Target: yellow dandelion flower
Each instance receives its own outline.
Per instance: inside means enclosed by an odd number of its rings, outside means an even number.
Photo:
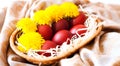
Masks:
[[[58,22],[57,21],[63,18],[63,11],[59,5],[54,5],[56,4],[52,5],[46,8],[45,10],[48,16],[51,17],[52,21]]]
[[[41,35],[39,33],[35,32],[29,32],[31,33],[26,33],[21,35],[19,39],[18,37],[18,42],[19,42],[17,47],[20,51],[25,52],[25,53],[31,49],[33,50],[37,50],[41,49],[41,47],[45,41]]]
[[[18,21],[16,27],[19,29],[23,29],[21,30],[25,33],[31,32],[35,32],[37,30],[37,26],[36,23],[35,23],[29,18],[22,18],[22,19]]]
[[[70,2],[63,2],[65,3],[61,4],[61,8],[65,11],[63,11],[64,13],[64,17],[72,17],[70,18],[75,17],[79,14],[79,12],[78,8],[74,3]]]
[[[51,21],[52,22],[50,17],[46,14],[44,10],[40,10],[36,12],[35,11],[33,18],[33,20],[37,23],[41,25],[46,25],[44,24],[48,25],[51,25]]]

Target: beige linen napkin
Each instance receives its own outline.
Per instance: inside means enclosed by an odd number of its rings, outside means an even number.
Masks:
[[[87,45],[80,49],[78,53],[73,54],[73,57],[68,58],[64,59],[62,59],[59,63],[51,65],[48,66],[120,66],[120,50],[119,45],[120,47],[120,40],[119,42],[120,36],[120,32],[119,34],[120,28],[120,8],[117,8],[120,6],[107,5],[100,3],[95,4],[89,3],[91,4],[84,4],[82,5],[87,8],[84,9],[88,10],[89,8],[89,10],[97,12],[100,18],[101,17],[104,21],[105,19],[104,26],[104,30],[91,42]],[[15,25],[19,19],[23,18],[24,17],[31,17],[35,11],[40,10],[38,9],[43,9],[48,6],[55,3],[55,4],[59,4],[63,2],[64,1],[68,1],[77,2],[77,4],[79,0],[26,0],[22,1],[16,0],[15,2],[15,0],[11,2],[9,6],[2,8],[0,12],[0,27],[1,31],[0,36],[0,66],[38,66],[36,65],[31,63],[20,57],[13,52],[9,46],[9,39],[11,34],[15,29],[16,28]],[[82,2],[84,3],[84,1]]]

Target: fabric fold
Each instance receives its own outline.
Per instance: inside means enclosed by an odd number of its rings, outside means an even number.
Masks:
[[[120,47],[120,40],[119,42],[120,36],[120,15],[120,9],[119,7],[120,5],[108,5],[101,3],[90,3],[84,4],[84,1],[82,5],[87,9],[91,10],[91,13],[97,12],[98,16],[104,20],[103,25],[103,29],[99,35],[95,37],[92,41],[85,46],[81,48],[80,49],[78,53],[77,51],[74,55],[73,53],[73,57],[65,58],[66,59],[61,59],[59,62],[49,66],[120,66],[120,50],[119,45]],[[52,4],[59,4],[63,2],[68,1],[76,3],[76,2],[78,3],[81,1],[77,0],[26,0],[22,1],[16,0],[10,3],[10,5],[4,8],[0,9],[0,32],[1,30],[0,37],[0,62],[1,66],[38,66],[27,61],[16,54],[15,54],[9,46],[9,39],[12,33],[16,28],[16,26],[15,26],[18,20],[24,17],[32,17],[34,12],[41,9],[45,9],[48,6]],[[39,66],[43,66],[45,65],[40,64]]]

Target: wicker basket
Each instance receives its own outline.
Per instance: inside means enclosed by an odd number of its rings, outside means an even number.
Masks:
[[[12,34],[10,38],[10,46],[15,53],[20,56],[24,58],[30,62],[37,64],[41,64],[39,63],[46,64],[51,64],[60,60],[61,59],[65,58],[76,52],[77,50],[85,45],[98,35],[102,29],[102,25],[98,27],[97,26],[96,32],[84,41],[81,42],[75,46],[71,49],[66,52],[63,53],[63,54],[55,56],[56,57],[52,57],[40,58],[39,59],[37,58],[31,57],[26,54],[22,52],[17,49],[17,44],[15,43],[16,39],[16,37],[19,37],[20,35],[20,30],[16,29]]]

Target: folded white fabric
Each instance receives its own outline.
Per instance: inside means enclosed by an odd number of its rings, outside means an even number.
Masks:
[[[99,17],[103,18],[104,21],[105,19],[104,25],[104,29],[101,33],[101,34],[97,36],[94,40],[87,45],[82,48],[80,48],[79,53],[75,53],[73,56],[73,57],[63,59],[62,58],[58,64],[54,64],[50,66],[120,66],[120,50],[119,45],[120,47],[120,40],[119,42],[120,36],[120,32],[119,34],[120,29],[120,25],[119,27],[120,21],[120,8],[115,8],[112,7],[114,6],[108,5],[107,5],[100,3],[95,4],[91,3],[83,5],[87,9],[89,9],[95,11],[99,14]],[[80,1],[78,0],[25,0],[23,1],[15,0],[11,2],[10,6],[5,7],[1,9],[0,10],[0,27],[1,31],[0,36],[0,62],[1,66],[9,66],[7,65],[14,66],[37,66],[37,65],[30,63],[24,59],[14,53],[9,46],[9,38],[11,34],[15,29],[16,28],[15,25],[19,19],[23,18],[24,17],[31,17],[35,11],[40,10],[38,9],[43,9],[48,6],[55,3],[58,4],[59,4],[66,1],[73,1],[71,2]],[[118,5],[117,7],[119,7]]]

